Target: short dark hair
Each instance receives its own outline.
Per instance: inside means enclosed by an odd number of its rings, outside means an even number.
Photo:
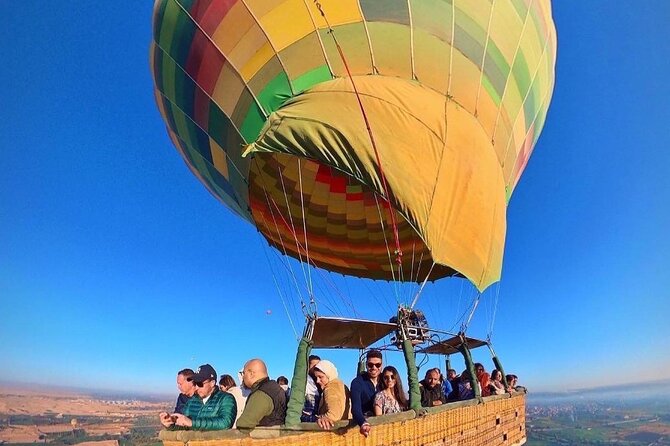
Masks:
[[[279,376],[277,379],[277,383],[280,384],[284,384],[288,385],[289,384],[288,379],[284,376]]]
[[[377,358],[381,360],[382,359],[383,359],[381,351],[377,349],[372,349],[368,351],[366,355],[366,359]]]
[[[319,360],[320,362],[321,358],[319,356],[315,355],[310,355],[308,358],[308,362],[310,362],[314,360]]]
[[[183,375],[186,379],[190,379],[194,374],[194,372],[193,370],[189,368],[185,368],[185,369],[180,370],[177,375]]]
[[[425,377],[427,380],[432,373],[437,373],[439,378],[441,379],[441,373],[439,368],[431,368],[426,371]]]
[[[221,376],[219,383],[219,385],[223,385],[227,388],[235,387],[236,383],[232,376],[227,374],[225,374]]]

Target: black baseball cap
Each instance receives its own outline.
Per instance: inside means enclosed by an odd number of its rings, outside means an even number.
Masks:
[[[216,380],[217,376],[216,372],[213,367],[209,364],[204,364],[199,367],[191,378],[190,377],[191,381],[198,383],[206,381],[210,379]]]

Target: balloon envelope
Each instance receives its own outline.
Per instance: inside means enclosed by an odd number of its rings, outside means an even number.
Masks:
[[[216,197],[243,218],[254,224],[270,243],[284,253],[348,275],[381,279],[420,280],[460,273],[482,289],[499,279],[505,238],[506,206],[539,136],[553,91],[556,39],[549,0],[511,0],[452,2],[437,0],[324,0],[317,2],[298,0],[155,0],[151,61],[156,99],[171,138],[191,170]],[[386,191],[397,225],[404,275],[400,278],[394,264],[395,246]]]

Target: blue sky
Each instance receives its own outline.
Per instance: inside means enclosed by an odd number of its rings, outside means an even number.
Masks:
[[[220,373],[233,373],[251,356],[266,358],[272,375],[290,375],[296,340],[270,272],[278,270],[278,261],[252,227],[232,215],[192,176],[171,144],[153,99],[148,50],[151,34],[151,2],[134,2],[132,7],[106,2],[50,3],[27,1],[0,3],[4,24],[0,29],[0,104],[4,111],[0,129],[0,351],[6,380],[168,393],[174,391],[174,371],[210,361]],[[472,325],[472,334],[485,336],[494,321],[493,342],[507,370],[516,373],[530,389],[553,390],[664,378],[670,364],[669,296],[670,282],[670,138],[667,129],[670,112],[670,44],[666,34],[670,3],[648,0],[615,7],[608,0],[554,2],[559,44],[555,91],[543,134],[510,203],[503,280],[485,293]],[[452,328],[474,294],[454,278],[428,287],[420,303],[435,325]],[[392,288],[384,283],[349,281],[331,277],[365,317],[387,319],[394,304]],[[335,360],[345,378],[352,378],[356,353],[323,351],[321,355]],[[297,331],[302,326],[294,292],[278,272],[278,280]],[[321,310],[327,314],[334,305],[325,290]],[[401,356],[390,354],[386,360],[399,365]]]

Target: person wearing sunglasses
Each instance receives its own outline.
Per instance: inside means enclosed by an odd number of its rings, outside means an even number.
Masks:
[[[236,402],[234,396],[220,390],[217,384],[217,374],[213,367],[208,364],[201,365],[190,379],[196,386],[196,394],[187,403],[182,414],[177,413],[171,414],[161,414],[161,422],[165,427],[173,429],[209,430],[219,430],[230,429],[233,425],[237,412]]]
[[[401,379],[396,368],[392,366],[386,366],[381,374],[383,390],[376,394],[374,402],[374,412],[376,416],[395,413],[407,410],[408,404],[407,398],[405,395]]]
[[[371,427],[366,417],[374,414],[374,400],[376,393],[382,389],[380,376],[382,368],[382,353],[378,350],[374,349],[368,351],[366,355],[366,371],[357,376],[352,382],[350,387],[351,391],[351,407],[353,418],[359,427],[361,434],[368,437]]]

